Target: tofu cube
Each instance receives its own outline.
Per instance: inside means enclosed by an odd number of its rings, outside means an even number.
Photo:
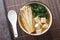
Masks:
[[[40,23],[36,23],[35,26],[36,29],[39,30],[40,30]]]
[[[37,22],[40,22],[40,20],[38,16],[33,19]]]
[[[43,25],[44,28],[48,28],[49,25],[47,23]]]
[[[46,23],[46,18],[44,17],[42,18],[41,19],[41,23]]]
[[[43,32],[40,30],[36,30],[37,35],[38,34]]]

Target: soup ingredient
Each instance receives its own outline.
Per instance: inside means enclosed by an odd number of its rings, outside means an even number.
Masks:
[[[41,23],[46,23],[46,18],[44,17],[41,18]]]
[[[38,34],[42,33],[42,32],[41,28],[40,30],[36,30],[37,35]]]
[[[48,28],[48,24],[46,22],[41,28],[42,31],[44,31]]]
[[[40,18],[38,16],[33,19],[37,22],[40,22]]]
[[[46,23],[49,24],[50,22],[50,18],[48,18],[47,20],[46,18]]]
[[[20,11],[20,12],[22,19],[22,23],[24,24],[24,28],[30,33],[34,32],[35,30],[32,24],[32,14],[31,7],[27,6],[24,6]]]
[[[48,28],[48,24],[47,23],[43,25],[44,28]]]
[[[37,16],[42,17],[49,18],[49,14],[46,8],[41,4],[35,3],[33,3],[28,6],[31,6],[33,13],[33,18],[35,18]]]
[[[33,26],[35,26],[36,23],[34,19],[32,21]]]
[[[40,23],[36,23],[35,26],[36,30],[40,30]]]
[[[46,28],[45,27],[41,27],[42,32],[46,30]]]

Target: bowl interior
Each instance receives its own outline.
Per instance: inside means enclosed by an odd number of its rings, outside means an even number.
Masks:
[[[49,26],[46,30],[41,33],[36,34],[38,33],[35,34],[31,34],[24,29],[21,24],[20,19],[20,12],[18,15],[18,22],[21,29],[25,32],[30,35],[41,35],[47,32],[51,26],[52,22],[52,16],[51,12],[47,6],[42,3],[38,2],[30,2],[24,5],[27,5],[33,3],[37,3],[42,5],[46,8],[50,15],[50,21]]]

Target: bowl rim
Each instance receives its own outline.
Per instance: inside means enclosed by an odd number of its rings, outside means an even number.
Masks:
[[[20,9],[26,5],[33,3],[37,3],[42,5],[46,8],[50,15],[50,22],[49,26],[46,30],[41,33],[37,34],[31,34],[24,29],[20,23],[19,18],[20,13],[19,12],[18,15],[18,23],[21,29],[26,33],[30,35],[37,36],[37,35],[41,35],[47,32],[50,28],[52,24],[52,15],[51,11],[48,6],[41,2],[37,1],[32,1],[25,3]],[[20,12],[20,10],[18,11]]]

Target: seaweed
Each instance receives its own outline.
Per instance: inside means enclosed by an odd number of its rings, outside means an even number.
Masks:
[[[31,8],[33,13],[33,18],[37,16],[40,17],[44,17],[49,18],[49,13],[46,8],[42,5],[37,3],[32,3],[28,5],[32,7]]]

